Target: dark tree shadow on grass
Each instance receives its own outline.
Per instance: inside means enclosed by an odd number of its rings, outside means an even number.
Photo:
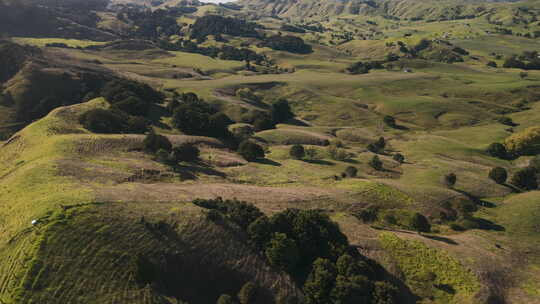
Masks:
[[[282,166],[281,164],[272,160],[266,158],[264,159],[258,159],[254,162],[261,164],[269,165],[274,166],[278,166],[276,167]]]
[[[179,164],[173,167],[173,171],[181,176],[182,179],[187,179],[194,180],[198,179],[197,174],[202,174],[221,177],[221,178],[225,178],[226,174],[222,172],[216,170],[205,164],[201,162],[191,163]]]
[[[330,166],[334,166],[336,164],[329,161],[323,160],[318,160],[315,159],[311,160],[304,160],[304,162],[314,164]]]
[[[465,196],[476,204],[480,206],[490,208],[494,208],[498,206],[494,203],[483,200],[476,196],[472,194],[462,190],[456,189],[454,188],[453,190]]]
[[[423,234],[422,236],[429,239],[446,243],[452,245],[458,245],[458,243],[453,240],[452,239],[440,236],[430,235],[425,235]]]

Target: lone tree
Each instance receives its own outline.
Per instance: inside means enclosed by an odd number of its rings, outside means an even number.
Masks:
[[[353,178],[357,176],[358,169],[357,168],[352,166],[348,166],[345,170],[345,172],[344,172],[347,177]]]
[[[392,128],[395,128],[397,126],[396,123],[395,118],[391,116],[387,115],[388,116],[384,116],[383,121],[386,125]]]
[[[457,177],[455,173],[450,173],[444,176],[444,183],[448,188],[452,188],[455,184],[457,180]]]
[[[154,152],[154,153],[161,149],[168,151],[170,151],[172,147],[172,145],[168,138],[162,135],[157,134],[153,132],[146,136],[143,142],[144,147],[147,151]]]
[[[305,155],[305,150],[303,146],[298,144],[291,146],[289,153],[292,158],[297,159],[302,159]]]
[[[383,166],[383,164],[382,162],[376,154],[370,161],[369,164],[373,169],[377,170],[381,170]]]
[[[393,159],[401,164],[404,163],[405,159],[405,158],[402,154],[398,153],[397,153],[393,155]]]
[[[510,183],[520,188],[528,191],[538,189],[538,183],[537,178],[538,170],[531,167],[527,167],[516,172],[511,178]]]
[[[410,221],[409,226],[413,229],[418,232],[430,232],[431,230],[431,226],[429,222],[425,216],[419,213],[415,213],[411,218]]]
[[[199,159],[200,151],[195,145],[188,143],[183,143],[177,147],[173,148],[172,155],[175,161],[180,162],[180,161],[191,162],[195,161]]]
[[[291,110],[289,103],[286,99],[280,99],[278,100],[272,104],[271,110],[272,118],[275,123],[279,123],[284,122],[294,117],[294,115]]]
[[[386,142],[384,138],[382,137],[380,137],[377,141],[372,143],[367,146],[367,149],[371,152],[375,153],[379,153],[384,150],[384,149],[386,146]]]
[[[488,176],[489,176],[489,178],[496,182],[498,184],[504,184],[506,181],[508,176],[507,173],[506,169],[505,169],[501,167],[496,167],[492,169],[491,169]]]
[[[242,142],[239,146],[238,153],[248,161],[251,162],[256,160],[260,158],[264,158],[265,154],[263,148],[259,145],[251,141],[247,140]]]
[[[487,154],[491,155],[490,156],[502,159],[506,159],[508,157],[508,153],[505,146],[503,144],[499,143],[491,143],[486,150]]]

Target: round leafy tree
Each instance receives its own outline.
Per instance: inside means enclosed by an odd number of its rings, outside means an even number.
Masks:
[[[162,135],[158,134],[152,132],[146,136],[143,142],[144,148],[148,151],[152,152],[156,152],[161,149],[165,150],[166,151],[170,151],[172,147],[172,145],[168,138]]]
[[[285,122],[286,121],[293,118],[295,116],[292,112],[288,101],[284,99],[280,99],[278,100],[272,104],[272,117],[275,123]]]
[[[175,161],[180,162],[180,161],[191,162],[195,161],[199,159],[200,152],[198,148],[194,145],[189,143],[184,143],[174,148],[173,149],[172,153],[175,160]]]
[[[488,154],[491,156],[503,159],[507,158],[508,154],[508,153],[505,146],[503,144],[499,143],[491,143],[486,150],[487,154]]]
[[[264,158],[265,154],[263,148],[259,145],[255,143],[248,140],[246,140],[239,145],[238,153],[248,161],[252,162],[260,158]]]
[[[383,168],[383,164],[382,162],[376,154],[370,161],[369,164],[373,169],[377,170],[381,170]]]
[[[398,162],[400,163],[404,163],[405,159],[405,158],[402,154],[398,153],[397,153],[393,155],[393,159]]]
[[[395,128],[396,126],[396,122],[394,117],[387,115],[388,116],[384,116],[383,120],[385,124],[392,128]]]
[[[455,173],[450,173],[446,175],[445,175],[443,180],[445,185],[449,188],[451,188],[455,185],[457,181],[457,177]]]
[[[419,213],[416,213],[411,217],[410,221],[409,226],[413,229],[418,232],[430,232],[431,230],[431,226],[429,222],[426,217]]]
[[[507,173],[506,169],[505,169],[501,167],[496,167],[492,169],[491,169],[489,173],[489,178],[496,182],[498,184],[504,184],[506,181],[508,176]]]
[[[347,177],[351,177],[352,178],[357,176],[358,170],[357,168],[352,166],[348,166],[345,170],[345,172],[344,172]]]
[[[538,185],[537,176],[538,172],[536,168],[527,167],[516,172],[511,178],[510,183],[522,189],[527,190],[533,190],[538,189]]]
[[[305,150],[303,146],[296,144],[298,145],[293,145],[290,149],[289,153],[292,158],[297,159],[302,159],[305,155]]]

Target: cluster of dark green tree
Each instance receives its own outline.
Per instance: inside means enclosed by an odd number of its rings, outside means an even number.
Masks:
[[[230,139],[233,137],[227,127],[234,122],[225,114],[212,105],[199,98],[195,93],[182,94],[179,98],[175,99],[168,105],[168,109],[172,112],[172,123],[174,127],[186,134],[190,135],[207,136],[225,139]]]
[[[365,74],[369,73],[370,70],[375,69],[380,69],[384,68],[383,63],[385,62],[380,61],[376,61],[364,62],[360,61],[355,63],[346,68],[346,72],[350,73],[351,74]]]
[[[408,213],[407,211],[397,210],[383,210],[377,206],[369,206],[357,212],[353,213],[353,215],[365,223],[370,223],[377,222],[412,230],[421,233],[427,233],[431,231],[431,225],[429,221],[425,216],[418,212],[412,213]],[[399,214],[399,220],[397,215],[395,214]]]
[[[292,53],[303,54],[308,54],[313,51],[311,45],[305,43],[303,39],[298,37],[289,35],[285,36],[281,35],[276,35],[265,38],[262,42],[257,45],[260,47],[268,47],[274,50],[285,51]]]
[[[88,130],[98,133],[143,133],[147,131],[149,122],[146,118],[149,109],[152,104],[159,103],[163,99],[163,95],[146,84],[124,79],[117,79],[108,82],[99,90],[94,90],[87,94],[86,99],[90,99],[99,96],[103,96],[111,105],[110,109],[93,109],[86,112],[80,117],[81,124]]]
[[[462,48],[453,45],[447,41],[439,40],[435,41],[426,39],[422,39],[419,43],[413,46],[408,46],[401,41],[396,42],[401,52],[413,58],[422,58],[422,59],[448,63],[463,62],[464,60],[462,56],[469,55],[469,52]]]
[[[359,254],[357,249],[350,246],[346,237],[340,230],[336,223],[332,222],[328,216],[319,211],[311,210],[288,209],[268,217],[255,207],[245,202],[218,199],[212,200],[195,200],[194,204],[210,210],[208,215],[211,220],[218,222],[225,219],[233,222],[246,231],[249,241],[253,248],[266,258],[270,265],[291,275],[299,285],[303,287],[306,304],[357,303],[372,303],[376,304],[391,303],[398,303],[396,287],[383,280],[383,271],[372,261]]]
[[[132,7],[126,7],[116,14],[119,20],[133,24],[132,31],[128,33],[129,37],[134,38],[157,39],[161,37],[170,37],[168,36],[179,34],[181,29],[177,22],[177,19],[184,14],[192,13],[196,11],[196,7],[180,6],[179,7],[169,8],[166,10],[162,9],[154,10],[154,11]]]
[[[540,169],[540,156],[536,155],[533,159],[531,159],[527,167],[521,168],[514,172],[509,181],[510,184],[524,191],[528,191],[535,190],[539,188]],[[509,175],[506,169],[501,167],[496,167],[491,169],[488,175],[490,179],[494,181],[499,184],[503,184],[503,185],[507,182]]]
[[[219,47],[214,46],[204,47],[199,46],[195,41],[180,39],[176,42],[171,42],[163,39],[158,41],[159,47],[165,50],[172,51],[182,51],[190,53],[195,53],[224,60],[247,61],[261,65],[269,61],[265,55],[260,55],[253,51],[246,48],[237,48],[232,46],[226,45]],[[202,42],[205,38],[201,38]]]
[[[506,59],[503,65],[504,68],[514,68],[528,70],[540,70],[540,59],[538,51],[525,51],[520,55],[512,55]]]
[[[191,39],[197,39],[204,38],[209,35],[215,35],[219,34],[243,37],[259,37],[259,34],[256,29],[260,26],[255,23],[248,22],[238,19],[216,15],[207,15],[197,19],[193,25],[191,31]]]
[[[183,143],[174,147],[167,137],[151,132],[144,138],[143,145],[146,152],[154,154],[157,161],[173,166],[181,162],[194,162],[199,159],[200,151],[196,146],[190,143]]]

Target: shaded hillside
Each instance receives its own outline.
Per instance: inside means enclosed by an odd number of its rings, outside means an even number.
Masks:
[[[0,41],[0,68],[1,66],[0,75],[0,84],[8,80],[16,74],[17,74],[27,61],[30,57],[37,56],[42,52],[38,49],[33,47],[23,46],[6,41]]]
[[[68,2],[65,6],[42,6],[34,3],[14,2],[0,2],[0,34],[12,36],[33,37],[63,37],[68,38],[91,39],[103,41],[114,39],[114,35],[95,28],[100,18],[94,13],[90,11],[93,9],[103,9],[103,5],[85,5],[79,6],[79,2],[75,3]]]

